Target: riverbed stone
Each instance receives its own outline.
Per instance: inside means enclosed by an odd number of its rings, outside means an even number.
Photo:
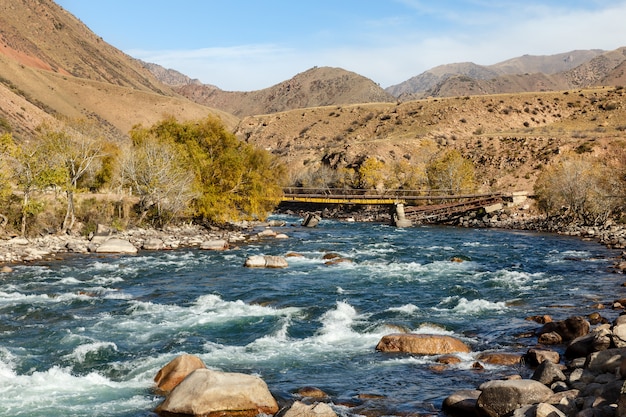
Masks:
[[[214,239],[216,240],[211,240],[203,241],[200,245],[200,249],[205,250],[212,250],[219,251],[228,249],[229,245],[228,241],[221,239]]]
[[[198,369],[206,368],[204,362],[198,357],[194,355],[185,354],[178,356],[171,361],[158,371],[157,375],[155,376],[154,381],[157,385],[158,390],[165,393],[169,393],[192,372]]]
[[[560,363],[560,356],[559,352],[552,350],[548,349],[530,348],[524,356],[525,363],[531,366],[537,366],[546,360],[548,360],[556,364]]]
[[[610,329],[610,325],[606,324],[597,327],[588,334],[577,338],[571,341],[565,351],[565,357],[568,359],[572,359],[580,357],[585,357],[596,351],[605,350],[609,348],[613,339],[611,330]]]
[[[544,334],[555,333],[559,335],[563,341],[569,341],[588,334],[590,330],[590,324],[583,316],[573,316],[561,321],[559,321],[546,323],[538,332],[540,336]]]
[[[143,243],[142,248],[145,250],[160,250],[164,249],[165,245],[162,239],[156,238],[149,238]]]
[[[504,365],[508,366],[515,365],[521,363],[522,355],[518,354],[499,352],[485,352],[480,354],[477,358],[477,360],[486,363],[494,365]]]
[[[302,397],[321,399],[328,398],[328,394],[322,390],[316,387],[308,386],[301,388],[297,390],[296,394],[297,394]]]
[[[97,253],[106,253],[129,254],[136,254],[138,249],[127,240],[116,238],[110,238],[98,246],[95,251]]]
[[[156,408],[157,413],[164,413],[214,417],[221,416],[251,417],[261,414],[274,415],[278,410],[278,404],[271,394],[265,382],[260,377],[239,373],[230,373],[206,369],[196,369],[171,391],[163,403]]]
[[[455,416],[472,416],[476,415],[476,410],[477,400],[482,392],[478,390],[461,390],[453,393],[445,399],[442,405],[443,410],[448,414]]]
[[[337,417],[337,415],[333,409],[327,404],[322,402],[307,405],[300,401],[295,401],[292,405],[286,412],[282,417]]]
[[[626,359],[626,348],[613,348],[590,354],[587,358],[585,364],[585,369],[594,374],[609,373],[616,373],[619,368],[620,368],[622,361]]]
[[[437,355],[455,353],[469,353],[471,350],[469,346],[459,339],[445,335],[394,333],[383,336],[377,345],[376,350],[384,352],[401,352],[422,355]]]
[[[541,383],[530,379],[523,379],[519,380],[497,380],[489,381],[480,385],[479,389],[481,393],[477,400],[477,406],[484,415],[491,417],[498,417],[503,416],[523,406],[544,402],[553,394],[552,390]]]
[[[547,386],[549,386],[555,382],[560,381],[565,381],[567,379],[560,366],[548,360],[544,360],[535,370],[531,378]]]
[[[245,267],[254,268],[287,268],[288,264],[287,260],[283,257],[270,255],[252,255],[247,258],[244,264]]]

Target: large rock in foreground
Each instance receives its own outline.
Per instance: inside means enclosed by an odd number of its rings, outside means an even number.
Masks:
[[[271,415],[275,414],[278,410],[278,404],[271,394],[265,382],[255,376],[237,373],[228,373],[206,369],[197,369],[175,387],[162,404],[157,407],[156,412],[161,413],[179,414],[208,417],[227,416],[252,417],[261,413]]]
[[[185,354],[176,357],[166,365],[160,369],[154,379],[154,380],[157,385],[158,390],[164,393],[168,393],[172,390],[190,374],[197,369],[204,369],[206,367],[202,360],[197,356]]]
[[[514,410],[524,406],[544,402],[553,394],[553,391],[538,381],[526,379],[520,380],[497,380],[486,382],[479,387],[481,393],[477,401],[477,406],[484,415],[491,417],[498,417],[506,415]]]
[[[465,343],[460,340],[450,336],[442,335],[398,333],[383,336],[377,345],[376,350],[384,352],[402,352],[423,355],[434,355],[456,353],[468,353],[472,350]]]

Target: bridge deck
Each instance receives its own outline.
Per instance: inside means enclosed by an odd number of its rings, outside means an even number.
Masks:
[[[503,202],[508,197],[501,193],[465,194],[445,194],[450,190],[390,190],[383,193],[374,193],[370,190],[332,189],[312,189],[290,188],[284,190],[283,203],[307,203],[328,205],[343,204],[378,205],[387,205],[392,206],[400,203],[404,205],[404,212],[407,219],[417,222],[448,218],[469,211]]]

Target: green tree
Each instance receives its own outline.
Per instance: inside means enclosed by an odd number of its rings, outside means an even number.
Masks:
[[[133,139],[147,135],[157,138],[164,143],[169,143],[183,156],[185,166],[193,175],[199,195],[192,203],[195,216],[207,222],[223,222],[242,218],[251,219],[255,218],[264,219],[280,200],[285,177],[285,168],[268,153],[239,140],[231,133],[227,131],[219,119],[211,117],[198,121],[179,122],[171,116],[149,128],[137,126],[130,132]]]
[[[55,165],[55,161],[49,157],[45,149],[35,142],[28,142],[17,145],[10,134],[0,135],[0,150],[7,169],[8,175],[15,184],[22,195],[21,224],[21,235],[25,236],[28,217],[39,213],[43,208],[43,204],[33,198],[35,192],[59,183],[67,176],[64,167],[59,165]]]
[[[445,152],[440,156],[429,163],[426,169],[429,184],[431,188],[445,191],[455,195],[475,189],[474,167],[471,161],[464,158],[457,149],[452,149]]]
[[[40,129],[39,141],[41,148],[55,164],[64,166],[66,175],[64,179],[59,185],[66,193],[67,200],[66,211],[61,228],[61,233],[66,233],[73,227],[75,220],[75,207],[74,196],[78,189],[78,183],[90,170],[95,168],[97,164],[105,154],[103,150],[106,142],[94,124],[83,120],[69,122],[63,130],[53,130],[44,125]]]

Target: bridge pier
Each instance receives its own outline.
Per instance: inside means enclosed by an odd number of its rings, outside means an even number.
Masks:
[[[411,220],[406,218],[404,208],[404,204],[400,203],[396,203],[393,207],[394,207],[394,213],[392,213],[392,222],[394,226],[399,227],[408,227],[412,226]]]

